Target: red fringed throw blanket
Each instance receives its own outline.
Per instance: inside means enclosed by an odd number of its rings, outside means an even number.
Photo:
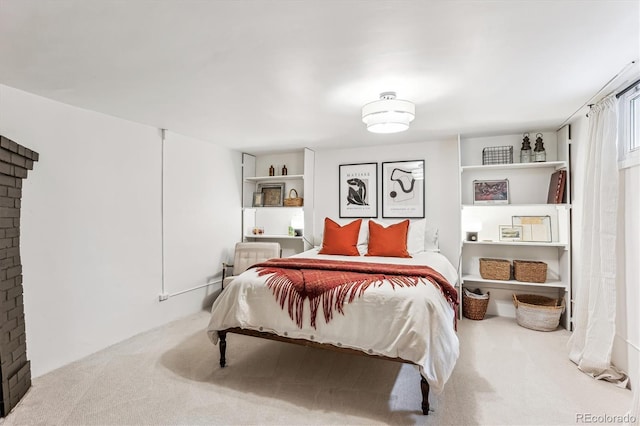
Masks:
[[[427,280],[439,289],[454,310],[457,306],[457,291],[442,275],[430,267],[421,265],[401,265],[301,258],[284,258],[282,259],[273,259],[251,266],[257,269],[259,276],[271,274],[266,280],[266,284],[271,290],[283,309],[287,305],[289,316],[302,329],[304,300],[309,298],[311,313],[311,325],[316,329],[316,317],[321,302],[326,323],[332,319],[334,309],[344,315],[343,306],[361,295],[371,285],[382,285],[386,279],[393,288],[415,286]]]

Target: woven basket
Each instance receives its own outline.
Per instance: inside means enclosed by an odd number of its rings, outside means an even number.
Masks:
[[[462,309],[463,315],[467,318],[474,320],[482,320],[486,313],[487,307],[489,302],[489,298],[484,299],[480,299],[474,298],[467,296],[463,289],[463,304]],[[489,295],[490,293],[486,293]]]
[[[283,202],[284,206],[291,207],[298,207],[303,205],[303,198],[299,197],[296,189],[293,188],[289,191],[288,198],[284,198]],[[292,196],[292,193],[296,194],[294,195],[296,196]]]
[[[509,280],[511,275],[511,264],[509,260],[499,259],[482,258],[479,260],[480,266],[480,274],[483,279],[502,280]]]
[[[540,331],[554,331],[558,326],[560,317],[565,309],[565,305],[564,298],[560,299],[555,299],[543,296],[523,294],[519,295],[513,294],[513,302],[516,309],[516,319],[518,324],[523,327]]]
[[[514,278],[519,281],[527,282],[542,283],[546,282],[547,272],[547,263],[536,261],[513,260],[514,274]]]

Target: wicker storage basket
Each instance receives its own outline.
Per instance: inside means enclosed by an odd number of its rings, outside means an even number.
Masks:
[[[542,283],[546,282],[547,270],[547,263],[536,261],[513,260],[514,278],[519,281],[527,282]]]
[[[284,206],[291,207],[298,207],[303,205],[303,198],[299,197],[296,189],[292,188],[289,192],[288,197],[284,198],[283,202]],[[292,194],[296,194],[293,197]]]
[[[467,318],[474,320],[482,320],[486,313],[487,308],[489,301],[489,297],[483,298],[476,298],[465,295],[467,291],[463,290],[463,304],[462,309],[463,315]],[[487,291],[487,296],[491,295]]]
[[[513,301],[516,308],[516,319],[518,324],[523,327],[540,331],[554,331],[558,326],[560,317],[565,309],[565,305],[564,298],[560,299],[555,299],[543,296],[522,294],[520,295],[513,294]]]
[[[511,275],[511,264],[509,260],[499,259],[482,258],[479,260],[480,266],[480,274],[483,279],[502,280],[509,280]]]

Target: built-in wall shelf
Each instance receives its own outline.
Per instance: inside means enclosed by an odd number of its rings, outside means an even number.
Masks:
[[[292,236],[284,234],[247,234],[244,238],[251,239],[288,239],[301,240],[304,238],[301,236]]]
[[[555,247],[566,248],[568,244],[560,242],[540,242],[518,241],[463,241],[463,244],[468,245],[504,245],[511,246],[534,247]]]
[[[461,166],[461,172],[467,171],[490,170],[506,170],[521,169],[544,168],[552,168],[559,169],[567,167],[567,161],[550,161],[546,162],[518,163],[503,164],[487,165],[473,165]]]
[[[558,280],[549,280],[544,283],[540,283],[526,282],[514,280],[496,280],[484,279],[478,275],[467,274],[462,276],[462,282],[487,283],[499,284],[512,285],[529,286],[542,287],[561,288],[563,289],[567,287],[567,284],[562,281]]]
[[[304,179],[304,175],[297,174],[295,175],[286,175],[268,176],[246,177],[243,179],[247,182],[261,182],[276,181],[280,181],[297,180]]]
[[[462,208],[474,208],[501,207],[499,208],[517,207],[548,208],[552,207],[558,209],[570,209],[571,205],[566,203],[562,204],[551,204],[547,203],[543,204],[509,204],[489,203],[484,204],[463,204]]]
[[[519,160],[524,131],[518,134],[471,137],[459,137],[458,144],[459,159],[460,243],[459,273],[464,286],[485,291],[492,290],[487,310],[487,314],[515,316],[516,312],[512,302],[513,294],[528,293],[565,299],[566,310],[562,318],[563,326],[570,330],[571,318],[571,215],[572,211],[570,190],[569,147],[568,127],[556,132],[541,132],[548,161],[538,162],[483,165],[484,150],[489,147],[511,147],[514,162]],[[484,258],[502,259],[511,263],[515,260],[542,262],[547,265],[546,283],[525,282],[514,280],[497,280],[483,279],[480,273],[480,261]],[[506,181],[507,198],[491,202],[478,201],[476,195],[477,181]],[[564,203],[548,203],[550,186],[554,184],[554,172],[562,169],[567,171],[564,186]],[[514,220],[518,217],[537,217],[543,226],[533,238],[533,224]],[[507,241],[510,235],[521,241]],[[527,131],[530,135],[538,133]]]
[[[315,154],[311,149],[306,149],[281,152],[262,153],[256,156],[247,153],[243,154],[242,181],[242,240],[247,241],[274,241],[280,243],[282,257],[287,257],[311,248],[310,238],[313,234],[313,212],[314,172]],[[264,192],[266,187],[279,184],[283,186],[280,200],[271,199],[270,206],[254,206],[256,190]],[[286,198],[300,197],[304,201],[302,206],[285,206]],[[269,172],[274,169],[278,173],[286,165],[289,174],[269,176]],[[262,230],[263,234],[252,234],[255,228]],[[291,228],[301,235],[292,236]]]
[[[286,210],[291,211],[298,209],[303,212],[303,206],[271,206],[263,207],[265,206],[258,207],[260,206],[256,206],[254,207],[243,207],[244,210],[271,210],[282,209]]]

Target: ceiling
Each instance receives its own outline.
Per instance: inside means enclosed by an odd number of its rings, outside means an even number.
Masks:
[[[352,0],[0,0],[0,83],[58,101],[253,153],[302,147],[327,148],[420,142],[461,135],[554,130],[591,99],[615,75],[640,56],[640,1],[556,0],[506,1]],[[416,103],[416,118],[407,132],[389,135],[368,133],[361,119],[361,107],[386,91],[397,91],[398,97]]]

